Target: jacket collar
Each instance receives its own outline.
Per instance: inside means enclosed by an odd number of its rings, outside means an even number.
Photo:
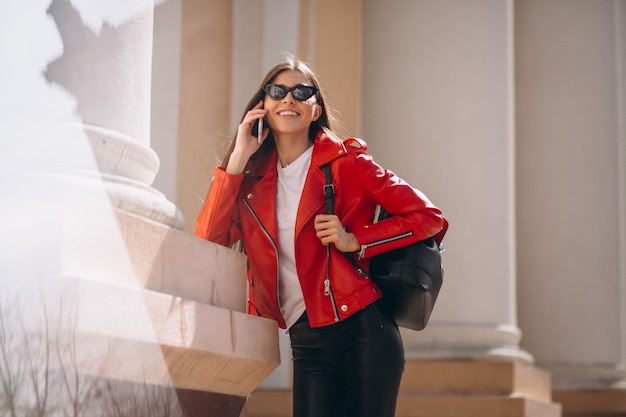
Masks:
[[[312,157],[312,165],[315,166],[320,167],[325,164],[330,162],[336,158],[347,153],[344,143],[338,139],[323,132],[322,132],[317,135],[315,142],[316,146],[314,149]]]

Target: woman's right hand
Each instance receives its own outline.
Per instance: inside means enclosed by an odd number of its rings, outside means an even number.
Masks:
[[[263,101],[261,100],[258,104],[247,113],[241,123],[239,124],[235,141],[235,145],[231,154],[225,171],[230,174],[241,174],[244,170],[246,164],[249,159],[259,148],[269,133],[269,128],[264,126],[261,140],[252,135],[252,127],[256,121],[265,117],[267,110],[263,109]]]

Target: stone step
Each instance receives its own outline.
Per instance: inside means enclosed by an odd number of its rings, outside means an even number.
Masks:
[[[548,403],[527,398],[507,396],[475,395],[421,395],[401,394],[398,399],[396,417],[561,417],[561,405],[554,403]]]
[[[293,406],[291,389],[256,389],[248,398],[245,417],[292,417],[292,412]]]
[[[163,293],[140,288],[124,287],[82,278],[65,278],[47,281],[47,319],[56,332],[62,363],[71,371],[75,370],[81,374],[118,380],[242,396],[248,396],[280,363],[277,325],[275,321],[189,300]]]
[[[396,417],[561,417],[561,406],[551,400],[550,373],[531,365],[519,362],[491,361],[441,361],[409,360],[406,364],[399,395]],[[291,417],[291,390],[256,390],[251,396],[248,403],[248,417]]]
[[[525,363],[508,361],[441,361],[409,360],[406,364],[400,390],[404,393],[464,395],[491,395],[514,396],[534,399],[538,401],[551,402],[551,385],[549,372]]]
[[[63,222],[62,273],[66,276],[86,277],[114,285],[147,289],[181,297],[185,299],[244,313],[246,308],[246,257],[241,253],[133,214],[86,200],[76,199],[65,205]]]
[[[430,395],[401,393],[398,399],[396,417],[561,417],[561,405],[554,403],[548,403],[526,398],[510,396],[480,395]],[[247,405],[247,417],[291,417],[292,409],[291,390],[257,390],[249,397]]]
[[[553,392],[554,400],[562,404],[564,417],[594,417],[598,416],[607,417],[621,417],[626,416],[626,389],[615,389],[613,390],[556,390]]]

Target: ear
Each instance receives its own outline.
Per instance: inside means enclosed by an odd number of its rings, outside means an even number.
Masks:
[[[318,104],[317,103],[313,117],[313,121],[317,121],[321,115],[322,115],[323,111],[322,107]]]

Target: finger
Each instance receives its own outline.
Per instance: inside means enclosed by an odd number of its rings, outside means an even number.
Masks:
[[[264,109],[258,109],[256,110],[250,110],[246,115],[242,123],[245,124],[252,124],[257,120],[262,118],[266,116],[267,111]]]
[[[325,229],[321,229],[316,231],[316,236],[320,239],[322,239],[329,235],[327,233],[327,231]]]
[[[327,241],[332,240],[332,239],[334,235],[332,232],[326,229],[325,229],[317,232],[316,235],[320,240],[325,240]]]
[[[334,217],[338,217],[336,215],[326,214],[317,214],[315,220],[321,222],[326,222],[330,220]]]
[[[323,215],[321,214],[316,216],[315,221],[314,223],[316,228],[328,228],[337,223],[338,219],[336,215]]]
[[[336,236],[338,229],[331,224],[325,223],[321,223],[323,224],[319,224],[316,228],[316,231],[319,236],[323,236],[325,237],[330,236],[335,234]]]
[[[333,240],[331,236],[318,236],[318,237],[320,241],[323,245],[327,245],[333,242]]]

